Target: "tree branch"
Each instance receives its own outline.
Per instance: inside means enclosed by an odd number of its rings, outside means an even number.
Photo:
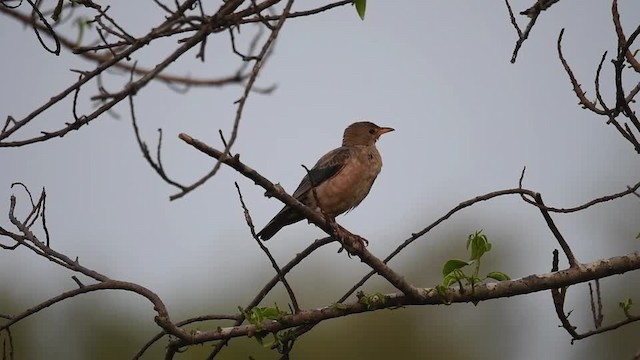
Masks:
[[[533,293],[576,284],[640,269],[640,252],[623,255],[585,264],[579,268],[572,268],[544,274],[527,276],[523,278],[495,283],[475,285],[473,291],[469,288],[447,290],[446,299],[453,303],[462,303],[475,302]],[[292,315],[286,315],[277,320],[264,322],[258,325],[247,325],[222,328],[216,330],[200,332],[191,338],[193,342],[188,343],[183,340],[175,340],[170,343],[170,347],[179,347],[189,344],[198,344],[210,341],[221,340],[260,333],[274,332],[306,324],[358,313],[373,311],[381,309],[392,309],[409,305],[438,305],[443,304],[443,300],[434,288],[419,289],[426,296],[419,298],[412,298],[402,294],[386,294],[383,301],[376,303],[373,307],[357,302],[345,303],[340,305],[305,311]]]

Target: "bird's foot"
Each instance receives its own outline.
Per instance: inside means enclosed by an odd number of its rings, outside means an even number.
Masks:
[[[366,239],[358,235],[354,235],[356,236],[358,241],[362,243],[363,247],[368,247],[369,243],[370,242]]]
[[[340,249],[338,251],[340,254],[346,247],[349,258],[353,254],[355,254],[359,249],[363,249],[368,246],[369,242],[364,238],[358,235],[349,232],[343,228],[338,225],[334,222],[332,225],[335,234],[341,245]],[[344,245],[347,244],[347,247]]]

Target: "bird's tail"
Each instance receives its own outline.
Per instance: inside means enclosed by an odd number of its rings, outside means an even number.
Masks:
[[[285,206],[260,232],[256,233],[258,237],[264,241],[271,239],[273,236],[285,226],[301,221],[303,217],[293,210]]]

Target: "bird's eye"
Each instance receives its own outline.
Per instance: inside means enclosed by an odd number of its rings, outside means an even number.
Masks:
[[[369,131],[370,134],[373,134],[377,131],[375,129],[371,128]]]

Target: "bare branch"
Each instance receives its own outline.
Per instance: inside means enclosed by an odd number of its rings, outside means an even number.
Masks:
[[[133,283],[108,279],[99,283],[86,286],[65,292],[57,296],[51,298],[37,305],[32,307],[17,315],[13,316],[6,322],[0,325],[0,331],[6,330],[11,326],[24,319],[46,308],[64,300],[80,295],[102,290],[123,290],[133,292],[146,298],[154,305],[154,309],[158,314],[155,318],[155,322],[168,333],[186,341],[191,341],[189,334],[171,322],[166,307],[160,298],[153,292],[139,285]]]
[[[165,182],[178,188],[184,190],[185,186],[169,178],[165,171],[161,161],[162,132],[162,129],[158,129],[159,134],[156,155],[157,159],[157,163],[152,159],[147,145],[141,138],[137,124],[134,106],[133,96],[132,94],[129,98],[130,113],[135,137],[144,158],[151,167]]]
[[[553,300],[556,313],[561,322],[563,328],[574,338],[579,335],[575,330],[576,328],[569,322],[568,317],[571,314],[564,314],[564,304],[567,288],[566,286],[551,289],[552,298]],[[557,273],[558,269],[559,259],[559,254],[557,248],[553,252],[553,260],[552,271]]]
[[[576,259],[569,246],[561,233],[555,224],[549,213],[545,208],[541,195],[537,192],[534,197],[534,198],[542,214],[549,228],[558,242],[568,260],[569,264],[571,268],[575,268],[580,266],[580,263]]]
[[[271,263],[272,266],[276,272],[280,280],[284,286],[289,296],[295,313],[300,313],[300,308],[294,293],[291,287],[285,277],[280,268],[268,249],[263,243],[257,236],[255,231],[255,227],[251,218],[250,213],[244,201],[241,191],[237,182],[234,182],[244,214],[246,222],[250,230],[252,236],[266,255]]]
[[[594,281],[596,288],[596,295],[594,299],[593,287],[589,282],[589,289],[591,309],[593,317],[594,322],[594,326],[596,329],[601,327],[603,322],[604,316],[602,312],[602,299],[600,289],[600,283],[598,278]],[[597,307],[595,306],[597,301]]]
[[[533,5],[535,6],[520,14],[526,14],[530,19],[528,24],[524,31],[521,30],[516,21],[511,7],[508,0],[505,0],[506,5],[510,16],[510,20],[516,31],[518,35],[518,39],[516,42],[511,59],[511,63],[515,63],[519,52],[523,44],[528,38],[531,31],[536,22],[541,10],[543,10],[538,6]],[[536,5],[539,3],[536,1]]]
[[[618,42],[619,46],[624,46],[627,42],[626,36],[624,35],[624,31],[620,19],[620,15],[618,9],[618,0],[612,0],[612,17],[617,36],[618,36]],[[636,72],[640,73],[640,64],[631,51],[629,49],[624,53],[626,61],[629,63]]]
[[[570,79],[574,92],[578,98],[580,103],[584,108],[588,109],[597,114],[602,115],[607,115],[607,113],[600,109],[596,108],[594,102],[590,101],[586,98],[586,93],[582,89],[568,63],[565,59],[562,52],[562,40],[564,33],[564,27],[560,32],[558,37],[557,44],[557,49],[559,57],[564,68],[566,72]]]

